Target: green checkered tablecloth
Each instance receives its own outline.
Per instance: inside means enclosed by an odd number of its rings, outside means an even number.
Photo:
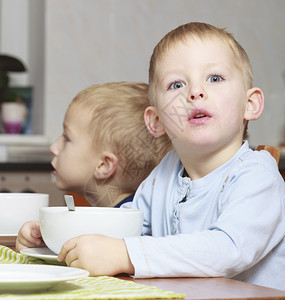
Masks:
[[[179,294],[152,286],[145,285],[136,283],[132,281],[119,279],[119,278],[104,276],[100,276],[96,277],[89,277],[65,281],[53,286],[49,289],[43,292],[21,293],[22,292],[13,293],[13,291],[9,292],[0,293],[0,299],[19,299],[23,300],[28,299],[107,299],[180,299],[186,296],[183,294]],[[1,264],[13,263],[26,264],[47,264],[45,261],[18,253],[5,246],[0,246],[0,271],[1,269]]]

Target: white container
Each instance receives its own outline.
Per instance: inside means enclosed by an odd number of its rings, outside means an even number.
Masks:
[[[42,207],[47,207],[49,204],[49,194],[33,193],[0,193],[0,235],[16,235],[23,224],[28,221],[33,220],[39,220],[39,209]]]
[[[75,207],[75,211],[68,211],[68,207],[47,207],[40,209],[40,226],[43,239],[48,248],[57,254],[59,253],[63,244],[70,239],[85,234],[101,234],[116,238],[120,238],[136,236],[140,236],[141,234],[143,222],[143,211],[130,209],[103,207]]]
[[[10,102],[3,102],[1,106],[1,110],[2,120],[5,121],[18,122],[22,123],[26,117],[27,111],[26,107],[24,103]]]
[[[5,132],[5,133],[10,134],[18,134],[21,132],[21,128],[23,123],[27,116],[27,109],[25,104],[23,103],[11,102],[3,102],[1,106],[1,113],[2,121]]]

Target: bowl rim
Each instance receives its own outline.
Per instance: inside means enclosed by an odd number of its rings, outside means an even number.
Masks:
[[[132,212],[133,213],[143,213],[143,210],[139,209],[128,208],[118,207],[120,208],[114,207],[103,207],[85,206],[76,206],[74,211],[73,211],[69,213],[74,213],[78,212],[83,213],[99,213],[108,211],[113,212],[117,212],[128,213]],[[54,212],[55,213],[69,212],[67,206],[50,206],[48,207],[40,207],[40,211]]]

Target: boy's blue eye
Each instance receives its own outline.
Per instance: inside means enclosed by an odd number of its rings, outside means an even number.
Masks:
[[[211,75],[208,80],[211,82],[215,82],[213,83],[218,82],[219,82],[223,80],[222,76],[218,75]]]
[[[185,85],[186,84],[181,81],[177,81],[173,83],[172,83],[169,88],[172,89],[177,89],[181,88],[185,86]]]

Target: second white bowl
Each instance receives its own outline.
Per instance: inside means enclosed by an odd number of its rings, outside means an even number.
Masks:
[[[39,211],[40,207],[47,206],[49,205],[49,194],[33,193],[0,193],[0,234],[11,235],[17,235],[19,230],[24,223],[28,221],[35,220],[39,220]]]

